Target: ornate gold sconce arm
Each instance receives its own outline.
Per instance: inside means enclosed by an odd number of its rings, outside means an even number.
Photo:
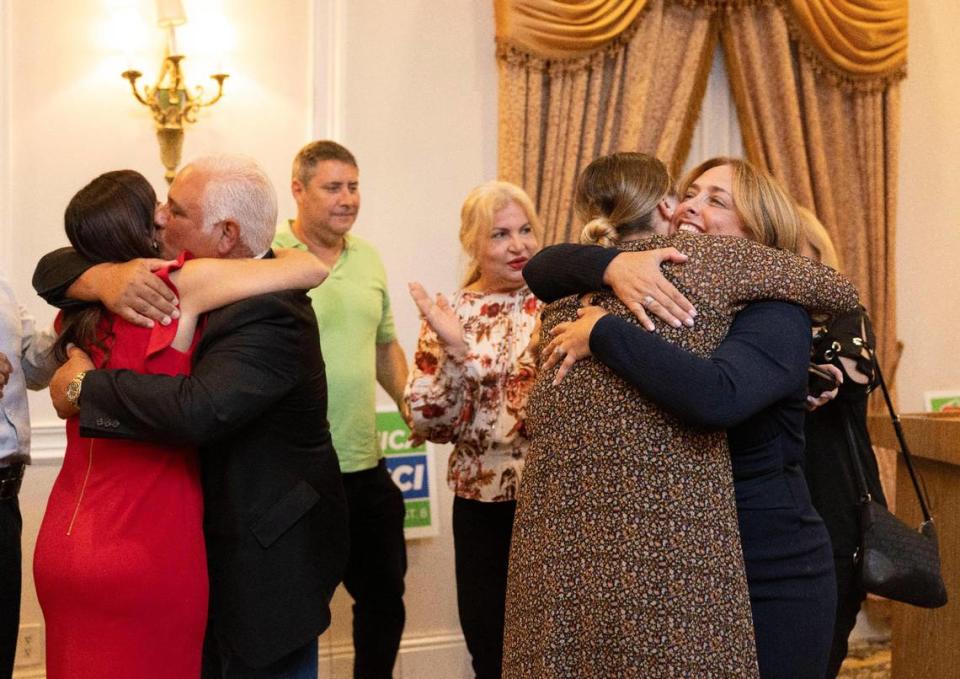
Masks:
[[[149,106],[148,102],[140,93],[137,89],[136,84],[137,80],[142,76],[142,72],[131,69],[122,73],[122,77],[128,80],[130,84],[132,92],[136,99],[142,104]]]
[[[192,95],[184,82],[181,64],[184,55],[166,54],[155,87],[144,86],[141,94],[137,84],[143,73],[133,69],[122,72],[122,76],[129,81],[133,95],[140,103],[149,108],[155,121],[162,162],[166,168],[165,177],[168,183],[172,182],[181,159],[185,125],[196,122],[199,108],[213,105],[222,98],[224,82],[229,76],[223,72],[209,76],[217,83],[217,91],[208,101],[203,101],[203,87],[197,86]]]

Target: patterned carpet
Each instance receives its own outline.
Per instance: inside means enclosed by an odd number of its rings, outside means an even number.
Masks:
[[[851,648],[847,658],[844,662],[839,675],[839,679],[890,679],[890,663],[891,659],[889,642],[861,645]]]

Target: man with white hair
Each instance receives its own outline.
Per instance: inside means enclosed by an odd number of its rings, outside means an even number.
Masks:
[[[51,382],[51,394],[60,416],[79,415],[82,436],[184,442],[199,445],[205,505],[204,520],[210,582],[210,612],[204,654],[203,677],[317,677],[317,638],[330,622],[329,602],[345,567],[348,545],[345,498],[326,418],[326,382],[315,317],[304,291],[285,291],[240,301],[209,313],[189,376],[140,375],[129,371],[98,370],[76,349]],[[183,168],[171,185],[167,201],[157,212],[158,235],[165,257],[187,250],[199,257],[234,258],[268,256],[277,218],[276,196],[267,176],[252,160],[234,156],[200,158]],[[41,261],[33,282],[48,302],[63,303],[62,294],[96,299],[98,291],[123,265],[89,265],[72,252],[60,250]]]

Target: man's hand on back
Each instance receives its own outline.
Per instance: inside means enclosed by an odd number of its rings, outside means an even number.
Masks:
[[[112,312],[132,323],[144,327],[153,327],[155,321],[166,325],[179,316],[179,311],[176,307],[177,301],[173,291],[153,272],[171,263],[161,259],[136,259],[125,263],[102,263],[89,269],[75,281],[68,290],[68,295],[73,298],[100,302]]]

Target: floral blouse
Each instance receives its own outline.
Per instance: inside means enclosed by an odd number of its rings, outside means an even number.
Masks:
[[[448,463],[447,484],[458,496],[481,501],[504,501],[516,499],[528,443],[524,427],[526,400],[536,378],[536,366],[531,339],[542,305],[527,287],[506,293],[484,293],[461,290],[455,294],[452,305],[461,322],[467,346],[466,356],[459,360],[447,353],[430,326],[423,321],[411,373],[405,391],[405,398],[411,409],[415,432],[434,442],[455,444]]]

